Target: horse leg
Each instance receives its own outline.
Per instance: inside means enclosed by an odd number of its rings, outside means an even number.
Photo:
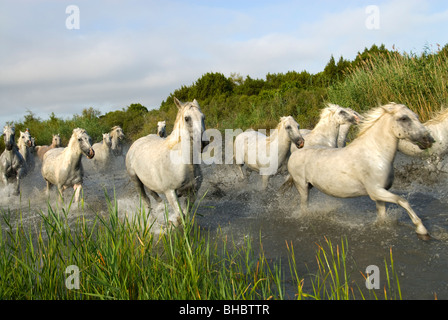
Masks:
[[[18,174],[17,176],[16,187],[14,191],[14,195],[16,195],[16,196],[20,194],[20,178]]]
[[[168,222],[172,223],[176,228],[179,224],[181,217],[182,212],[178,198],[176,193],[174,189],[169,191],[165,193],[167,199],[171,206],[174,210],[175,214],[169,215]]]
[[[74,188],[75,192],[75,195],[74,202],[77,203],[79,199],[80,192],[82,188],[82,185],[80,184],[75,184],[73,188]]]
[[[308,209],[309,188],[309,187],[308,183],[301,183],[297,181],[294,178],[294,184],[296,187],[299,193],[300,197],[300,206],[301,212],[302,214],[307,213]]]
[[[416,227],[416,233],[420,235],[425,237],[429,236],[427,230],[422,223],[421,219],[417,215],[414,211],[409,204],[407,200],[384,189],[377,189],[370,192],[369,193],[370,198],[375,201],[380,201],[394,203],[399,205],[406,210],[409,216]],[[381,214],[383,213],[378,213]]]
[[[159,195],[155,192],[151,190],[148,189],[149,194],[159,203],[163,201],[162,200]]]
[[[139,178],[136,175],[132,176],[131,177],[131,181],[132,179],[140,195],[141,196],[148,207],[149,209],[151,208],[151,204],[150,200],[145,191],[144,185]]]
[[[266,190],[268,186],[270,176],[268,175],[262,175],[262,190]]]
[[[376,200],[377,215],[379,220],[385,220],[386,216],[386,203],[383,201]]]
[[[245,174],[244,172],[243,169],[244,164],[237,164],[238,167],[240,171],[242,178],[242,180],[245,180],[248,176],[247,169]]]

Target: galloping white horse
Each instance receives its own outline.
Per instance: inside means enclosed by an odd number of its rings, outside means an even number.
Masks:
[[[157,124],[157,135],[161,136],[159,137],[165,138],[167,137],[166,128],[166,121],[159,121]]]
[[[17,146],[15,142],[15,129],[13,126],[5,125],[3,133],[5,146],[5,150],[3,152],[0,157],[0,172],[2,180],[6,187],[8,183],[8,178],[12,177],[16,177],[16,187],[13,193],[17,195],[20,193],[20,182],[21,178],[25,176],[27,172],[26,162],[23,157],[19,152]]]
[[[434,140],[428,131],[419,121],[416,115],[405,106],[392,103],[374,109],[366,114],[357,138],[351,144],[344,148],[305,148],[292,153],[288,163],[288,170],[291,176],[285,185],[293,182],[300,194],[301,211],[307,209],[310,184],[328,195],[344,198],[355,197],[367,195],[376,203],[378,217],[383,219],[386,215],[385,201],[400,205],[407,211],[412,221],[416,226],[416,232],[422,236],[427,236],[428,232],[416,214],[405,199],[387,191],[393,184],[393,162],[400,139],[406,139],[416,144],[422,149],[430,148]]]
[[[239,167],[243,177],[247,176],[243,171],[244,164],[250,169],[260,173],[262,176],[262,186],[265,190],[268,185],[269,177],[276,173],[286,159],[290,151],[291,145],[301,148],[304,146],[304,140],[300,132],[299,124],[290,116],[281,118],[279,123],[273,133],[268,137],[262,133],[257,131],[247,131],[240,134],[236,137],[234,147],[234,155],[236,163]]]
[[[312,130],[305,129],[301,129],[301,133],[305,140],[305,148],[316,146],[335,148],[338,147],[338,140],[340,139],[344,141],[351,125],[359,123],[360,118],[356,112],[349,108],[344,108],[338,105],[333,104],[329,104],[321,110],[319,122],[316,125]],[[291,145],[291,153],[297,150],[296,146]],[[342,126],[344,126],[342,132],[340,131]]]
[[[432,146],[432,147],[426,150],[422,150],[417,146],[405,140],[400,140],[398,147],[398,150],[403,153],[410,156],[419,156],[423,157],[428,156],[433,156],[439,160],[448,153],[448,108],[447,108],[440,111],[435,117],[424,123],[424,125],[433,137],[435,141]]]
[[[121,156],[123,153],[123,148],[122,144],[125,137],[124,133],[121,127],[119,126],[115,126],[111,129],[110,134],[112,142],[111,149],[114,155],[117,156]]]
[[[75,196],[74,201],[78,202],[83,180],[83,168],[81,158],[83,154],[89,159],[93,158],[95,154],[91,144],[91,138],[84,129],[77,128],[73,130],[72,135],[66,148],[54,148],[47,151],[44,156],[41,171],[43,177],[47,183],[47,187],[46,191],[48,196],[51,185],[56,185],[61,195],[64,190],[69,187],[73,187],[75,191]]]
[[[175,214],[170,214],[168,220],[176,227],[179,223],[179,219],[185,210],[180,208],[178,201],[178,196],[185,195],[190,198],[190,203],[193,204],[198,190],[202,181],[202,175],[200,171],[199,164],[194,161],[195,153],[198,145],[205,146],[202,142],[202,136],[205,129],[204,116],[197,101],[181,103],[177,98],[173,98],[178,110],[172,133],[166,138],[162,138],[157,135],[153,134],[140,138],[132,144],[126,156],[126,167],[128,173],[148,207],[151,208],[150,200],[145,191],[145,186],[150,194],[159,202],[163,201],[157,193],[164,193]]]
[[[52,144],[48,146],[49,145],[44,145],[38,146],[36,147],[36,151],[37,155],[41,162],[42,161],[43,161],[44,154],[49,150],[55,148],[59,148],[61,145],[61,138],[59,134],[57,134],[52,136]]]
[[[27,166],[27,171],[30,172],[33,170],[35,165],[34,156],[31,150],[33,146],[33,144],[30,132],[29,133],[28,129],[24,132],[20,131],[20,135],[17,144],[20,153],[24,159]]]
[[[102,142],[95,143],[92,147],[95,153],[95,156],[92,161],[94,165],[97,169],[104,170],[108,168],[108,164],[110,164],[112,150],[111,152],[112,141],[111,138],[110,133],[104,133]]]

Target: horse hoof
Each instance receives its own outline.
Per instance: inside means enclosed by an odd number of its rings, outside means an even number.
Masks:
[[[427,233],[425,234],[417,234],[417,235],[419,239],[424,241],[428,241],[432,239],[430,235]]]

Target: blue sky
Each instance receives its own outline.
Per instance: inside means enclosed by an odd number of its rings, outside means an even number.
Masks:
[[[275,73],[306,70],[315,73],[323,70],[331,55],[352,59],[367,46],[384,43],[390,50],[394,45],[399,51],[420,52],[427,46],[436,50],[438,44],[447,44],[448,4],[444,1],[396,0],[382,1],[368,0],[336,1],[332,0],[298,1],[215,0],[205,1],[116,1],[74,0],[68,1],[0,0],[0,126],[4,125],[6,121],[21,120],[28,110],[45,119],[53,112],[58,116],[65,117],[81,113],[82,109],[92,106],[104,113],[138,102],[149,108],[157,108],[170,93],[184,85],[190,85],[205,72],[221,72],[228,77],[233,72],[254,78],[264,78],[267,73]],[[66,29],[66,7],[75,4],[79,9],[80,29],[72,30]],[[365,10],[370,4],[378,7],[379,29],[370,29],[365,26],[369,15]]]

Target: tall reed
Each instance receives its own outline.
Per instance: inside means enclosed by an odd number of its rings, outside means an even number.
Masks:
[[[141,201],[137,212],[120,213],[116,196],[112,199],[105,193],[107,212],[89,212],[82,203],[75,209],[71,203],[53,206],[48,203],[46,212],[39,211],[39,221],[27,225],[22,211],[0,210],[0,299],[203,299],[231,299],[235,300],[254,299],[364,299],[365,295],[353,293],[351,281],[346,266],[346,241],[334,248],[330,241],[326,240],[327,248],[319,246],[316,257],[319,271],[311,278],[313,293],[303,292],[304,277],[298,273],[293,249],[289,254],[290,275],[282,268],[281,261],[267,259],[261,241],[256,247],[249,236],[240,245],[220,230],[212,234],[195,223],[197,206],[189,209],[179,228],[167,228],[158,235]],[[387,298],[402,298],[398,283],[392,281],[386,291],[400,292],[399,296],[388,294]],[[79,269],[79,282],[69,282],[75,274],[68,271],[70,266]],[[294,296],[287,295],[285,286],[291,282],[296,284]],[[70,286],[79,283],[79,287]]]
[[[328,91],[328,97],[329,101],[360,111],[365,111],[370,108],[391,102],[401,103],[406,105],[420,116],[422,122],[428,121],[435,112],[448,105],[448,46],[435,53],[431,52],[427,49],[420,55],[406,53],[402,54],[395,51],[380,55],[376,54],[370,55],[356,67],[349,70],[344,81],[331,86]]]

